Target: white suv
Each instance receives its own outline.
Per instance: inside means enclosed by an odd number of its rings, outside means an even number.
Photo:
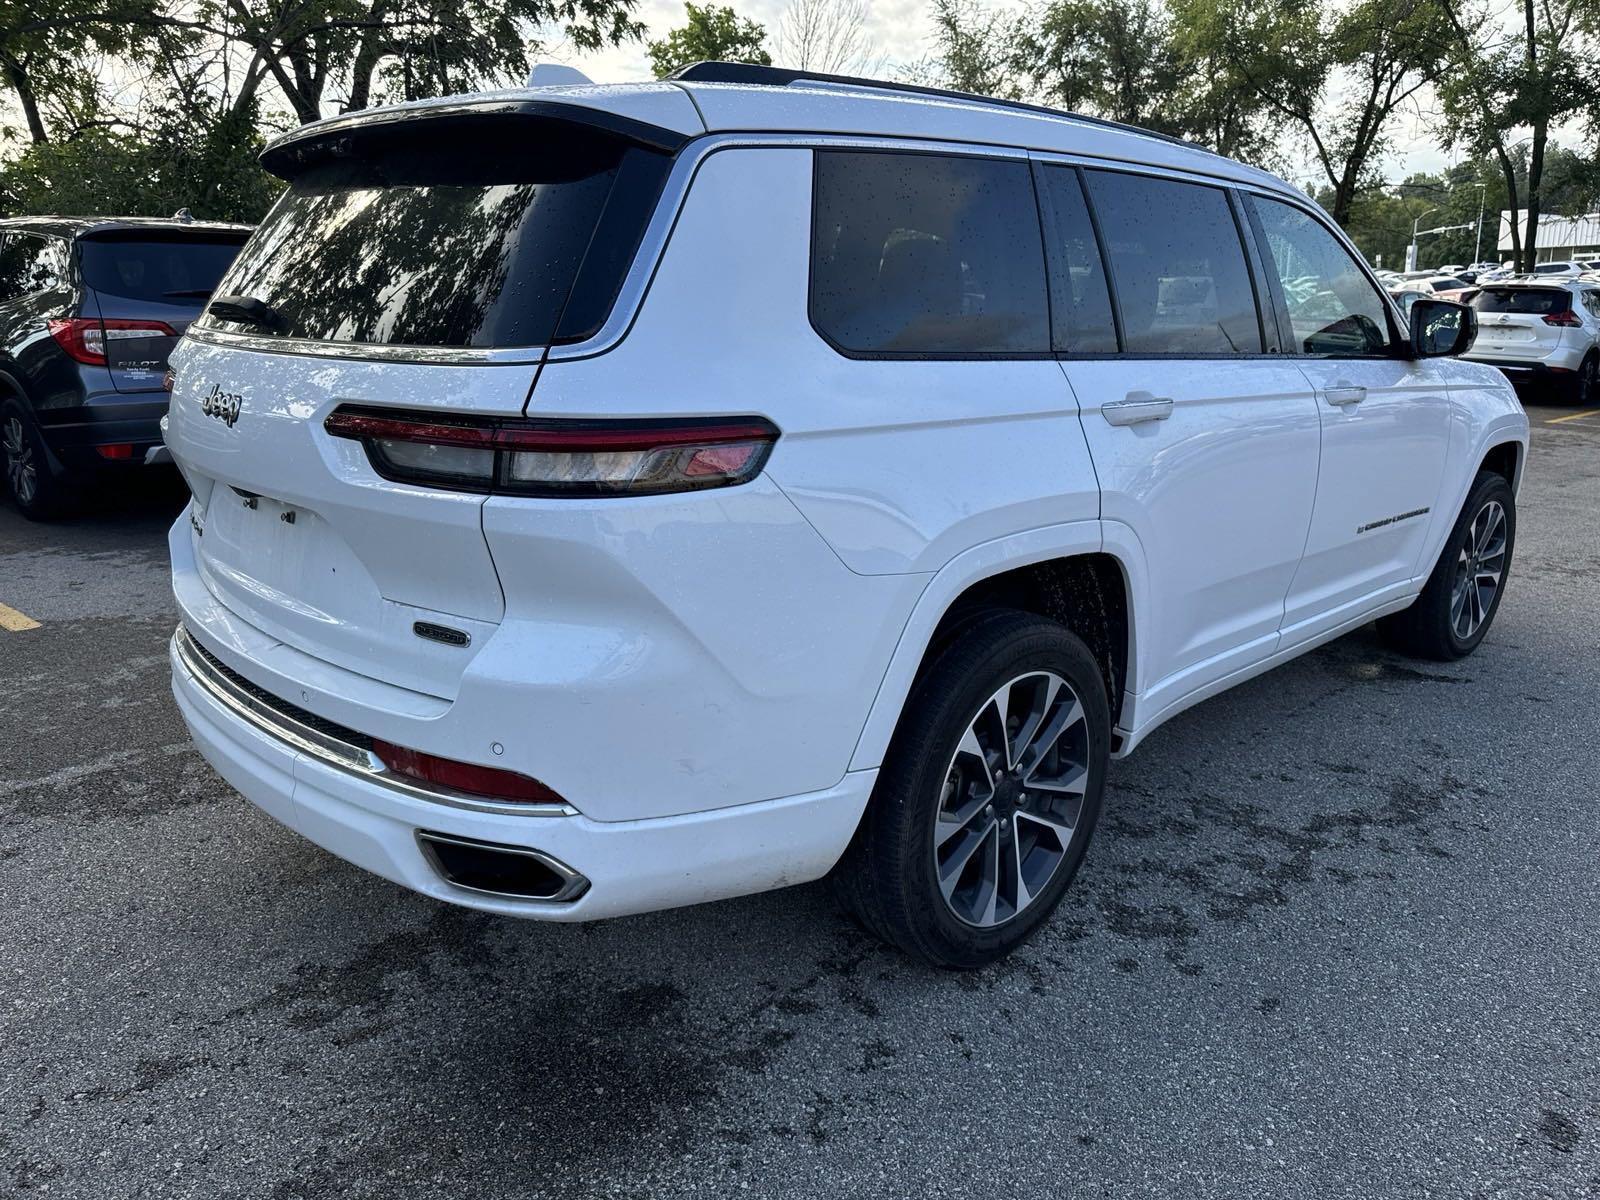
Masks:
[[[1547,281],[1527,279],[1487,285],[1472,298],[1471,305],[1478,314],[1479,334],[1468,355],[1471,359],[1497,366],[1514,380],[1554,385],[1583,407],[1600,402],[1600,284],[1582,280]]]
[[[1469,309],[1420,300],[1410,333],[1347,241],[1304,196],[1274,177],[1161,136],[1027,106],[765,69],[703,63],[659,84],[525,89],[354,114],[289,133],[263,159],[290,184],[178,351],[168,442],[194,494],[170,541],[182,625],[172,644],[175,694],[200,749],[227,780],[282,823],[350,861],[429,896],[507,915],[576,921],[755,892],[834,873],[841,895],[869,929],[933,963],[971,967],[1008,951],[1046,919],[1077,871],[1098,816],[1107,765],[1183,708],[1378,617],[1398,645],[1443,659],[1471,652],[1493,620],[1511,559],[1528,422],[1499,372],[1452,357],[1473,335]]]

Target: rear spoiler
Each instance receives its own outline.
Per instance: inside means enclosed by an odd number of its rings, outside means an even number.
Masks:
[[[305,126],[273,140],[259,157],[262,167],[287,181],[318,163],[354,156],[361,141],[382,141],[413,132],[446,133],[453,128],[482,128],[485,124],[519,120],[566,127],[570,131],[581,129],[664,155],[673,155],[691,138],[688,134],[588,105],[552,99],[518,98],[485,98],[453,102],[400,106],[354,113]]]

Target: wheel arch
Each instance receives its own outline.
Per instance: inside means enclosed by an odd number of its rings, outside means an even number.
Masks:
[[[1003,539],[967,551],[934,575],[920,597],[901,636],[852,757],[852,771],[880,766],[915,681],[937,652],[978,615],[1001,607],[1033,613],[1059,622],[1082,638],[1100,665],[1115,727],[1130,710],[1137,680],[1135,629],[1140,567],[1118,547],[1106,544],[1099,522],[1082,522]]]
[[[1512,489],[1514,495],[1518,490],[1526,449],[1521,440],[1507,439],[1488,446],[1481,457],[1477,471],[1488,471],[1503,476]]]

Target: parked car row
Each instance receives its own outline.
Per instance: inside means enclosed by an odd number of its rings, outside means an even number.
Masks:
[[[1440,269],[1440,273],[1416,272],[1391,276],[1386,285],[1390,295],[1409,319],[1414,303],[1423,298],[1443,299],[1468,304],[1479,314],[1478,336],[1467,357],[1497,366],[1516,383],[1556,391],[1579,405],[1600,402],[1600,270],[1590,271],[1591,259],[1540,263],[1532,274],[1518,275],[1503,268],[1486,271]]]

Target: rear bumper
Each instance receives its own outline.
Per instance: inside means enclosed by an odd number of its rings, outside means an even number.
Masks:
[[[49,410],[40,413],[40,432],[52,452],[68,468],[82,469],[144,465],[151,456],[149,452],[163,446],[160,423],[168,408],[168,393],[93,395],[85,405],[71,409]],[[109,445],[130,445],[134,448],[129,459],[112,461],[101,456],[95,448]],[[157,461],[171,461],[158,455]]]
[[[1494,367],[1502,371],[1512,382],[1525,382],[1561,378],[1577,371],[1583,360],[1583,351],[1568,351],[1563,349],[1555,351],[1545,358],[1506,358],[1471,354],[1464,356],[1467,360]]]
[[[876,770],[850,772],[833,788],[814,793],[663,818],[603,823],[569,810],[536,816],[502,811],[479,811],[425,799],[359,770],[344,769],[264,729],[189,667],[175,636],[171,650],[174,695],[198,749],[223,778],[274,819],[345,860],[426,896],[480,910],[533,919],[579,921],[662,909],[758,892],[818,878],[834,865],[852,837],[876,777]],[[493,895],[447,883],[418,844],[420,830],[539,852],[578,873],[588,883],[575,898],[555,902]]]

